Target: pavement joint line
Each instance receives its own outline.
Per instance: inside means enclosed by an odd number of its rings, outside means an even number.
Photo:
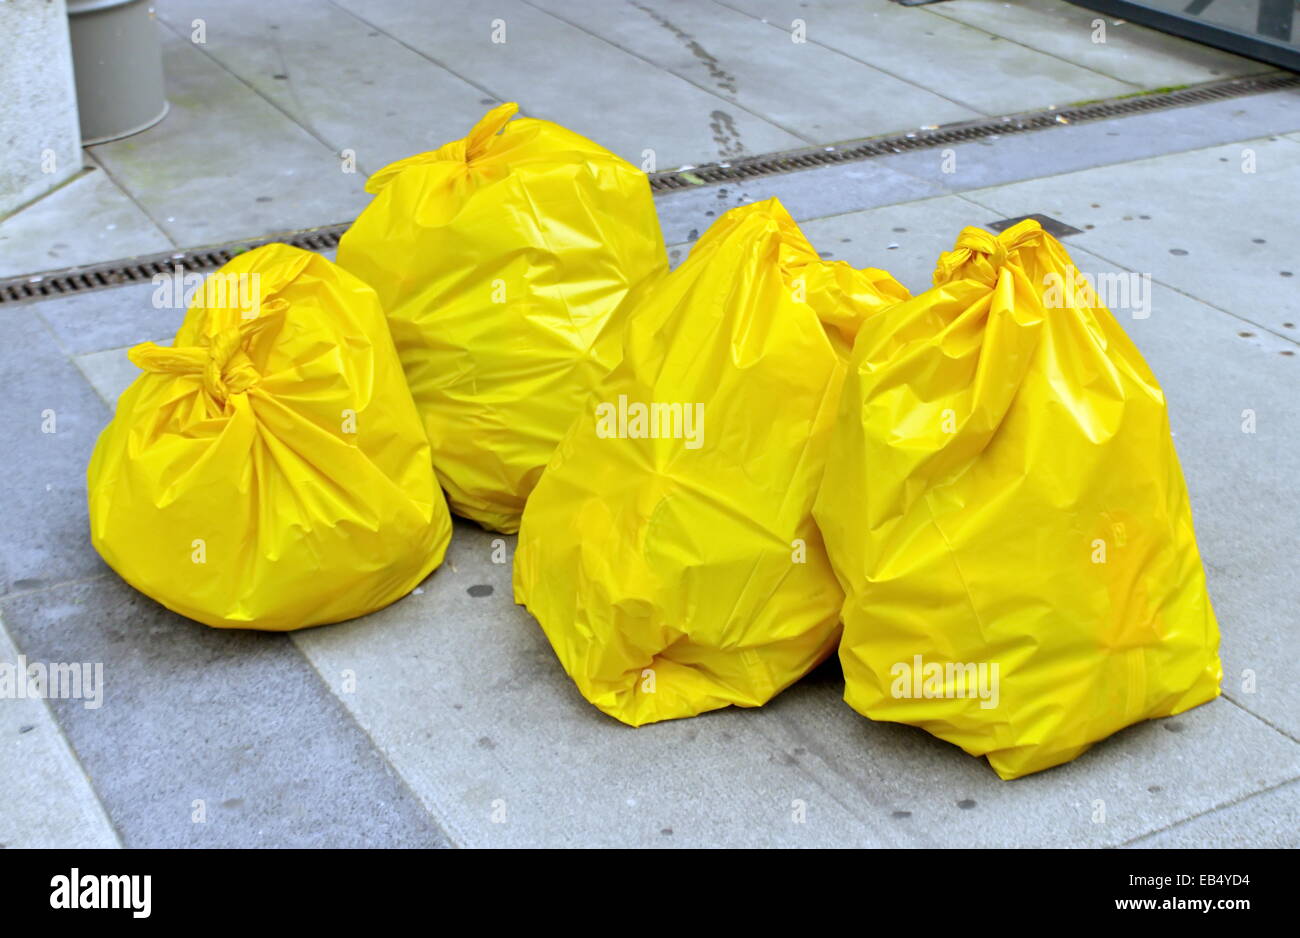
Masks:
[[[319,680],[326,691],[333,697],[355,727],[370,744],[374,753],[380,758],[398,782],[427,815],[431,823],[443,837],[452,849],[465,849],[468,842],[463,832],[454,831],[450,821],[451,813],[432,803],[415,787],[394,762],[387,748],[376,739],[355,710],[334,687],[313,658],[300,644],[298,637],[303,629],[284,633],[292,646]]]
[[[1268,719],[1255,712],[1226,692],[1221,691],[1221,696],[1236,707],[1280,734],[1297,745],[1300,745],[1300,740],[1285,729],[1276,725]]]
[[[529,0],[521,1],[533,9],[582,32],[622,52],[687,83],[726,104],[746,112],[756,119],[776,127],[812,146],[817,145],[815,140],[767,116],[763,115],[734,99],[723,96],[715,89],[711,88],[654,61],[605,37],[591,31],[584,26],[568,20],[549,10],[538,6]],[[720,160],[726,160],[726,156],[720,156]]]
[[[84,780],[98,810],[112,834],[118,849],[122,849],[124,845],[122,833],[106,806],[94,780],[86,769],[77,750],[72,744],[66,733],[62,724],[50,706],[48,698],[42,697],[39,702],[44,709],[48,721],[53,727],[66,751]],[[3,612],[0,608],[0,631],[5,637],[9,645],[21,654],[23,653],[4,623]],[[22,594],[8,594],[0,597],[0,607],[9,595],[24,595]]]
[[[268,97],[246,79],[231,69],[207,49],[205,44],[190,42],[187,37],[181,34],[161,17],[156,17],[163,27],[184,45],[193,47],[198,46],[197,51],[224,72],[229,75],[253,93],[255,97],[264,102],[327,149],[332,155],[339,156],[339,150],[326,140],[312,127],[292,115],[276,102]],[[169,240],[175,241],[169,236]]]
[[[35,311],[35,316],[41,329],[53,343],[55,347],[67,359],[75,363],[75,357],[63,344],[53,326],[40,311]],[[77,368],[83,379],[89,383],[89,377],[79,368]],[[108,402],[111,407],[113,402]]]
[[[52,188],[39,194],[12,208],[0,215],[0,224],[13,217],[50,196],[63,190],[74,183],[79,181],[95,168],[89,165],[83,160],[80,170]]]
[[[81,360],[82,356],[67,354],[60,345],[59,351],[64,354],[66,359],[70,361],[76,369],[82,380],[88,384],[97,396],[110,410],[110,420],[116,412],[117,401],[108,399],[98,387],[96,383],[86,371]],[[48,329],[48,324],[44,322],[44,316],[40,316],[42,320]],[[102,351],[115,351],[115,349],[99,350]]]
[[[1300,346],[1300,336],[1292,336],[1277,331],[1272,327],[1247,318],[1243,315],[1215,304],[1161,279],[1152,274],[1151,281],[1193,301],[1292,344]],[[971,192],[993,190],[1009,185],[1015,185],[1019,181],[1012,181],[994,186],[982,187],[978,190],[955,191],[950,194],[979,207],[983,211],[996,213],[996,211],[972,197]],[[1087,252],[1111,265],[1118,270],[1137,272],[1131,267],[1110,257],[1098,250],[1082,242],[1071,242],[1079,249]],[[1211,149],[1224,144],[1217,144],[1207,147],[1198,147],[1174,153],[1188,153]],[[1036,179],[1067,175],[1078,170],[1041,177],[1030,177]],[[1156,157],[1149,157],[1144,159],[1155,159],[1174,154],[1162,154]],[[1266,138],[1247,138],[1250,140]]]
[[[418,49],[392,33],[336,0],[327,0],[331,5],[371,29],[385,36],[419,57],[451,75],[488,97],[496,101],[507,100],[495,91],[464,75]],[[520,114],[528,114],[521,107]]]
[[[35,316],[43,330],[59,352],[76,367],[79,375],[95,390],[94,383],[81,367],[79,360],[80,356],[69,349],[60,338],[56,329],[43,312],[38,309],[34,310]],[[107,404],[111,413],[116,407],[116,401],[108,400],[96,390],[97,396]],[[132,346],[119,347],[124,351]]]
[[[1300,780],[1300,776],[1295,776],[1272,785],[1246,794],[1226,802],[1214,806],[1196,814],[1183,818],[1120,843],[1119,847],[1128,847],[1136,844],[1144,840],[1186,824],[1236,806],[1257,797],[1265,795],[1296,783]]]
[[[44,314],[37,310],[35,316],[41,328],[55,347],[74,368],[80,377],[107,407],[110,420],[116,411],[116,401],[107,399],[83,368],[80,357],[70,352],[61,341],[56,331]],[[95,576],[64,581],[34,590],[14,592],[0,592],[0,604],[9,597],[38,592],[68,583],[87,582],[109,574],[102,573]]]
[[[135,208],[140,211],[159,234],[174,248],[178,247],[176,240],[163,224],[153,215],[145,205],[141,203],[134,193],[117,178],[104,162],[100,160],[92,147],[84,147],[83,152],[86,158],[98,168],[115,188],[124,195]]]
[[[987,117],[991,116],[985,110],[912,80],[874,64],[858,58],[850,53],[835,48],[817,40],[815,36],[806,40],[812,43],[906,84],[945,100],[952,104],[965,108]],[[721,0],[712,0],[712,2],[789,34],[786,28],[748,10],[736,7]]]

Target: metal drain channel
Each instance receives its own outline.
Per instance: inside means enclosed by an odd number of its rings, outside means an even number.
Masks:
[[[896,135],[851,141],[831,147],[816,147],[650,174],[651,190],[658,194],[691,189],[701,186],[783,174],[888,155],[1173,108],[1291,88],[1300,88],[1300,75],[1275,73],[1264,76],[1226,80],[1181,90],[1105,100],[1079,106],[1050,109],[997,118],[987,118]],[[335,248],[351,223],[343,223],[200,249],[181,250],[0,280],[0,306],[142,282],[151,282],[156,275],[216,269],[241,252],[276,241],[316,252]]]
[[[26,302],[141,282],[150,283],[157,274],[171,275],[178,267],[184,273],[218,269],[237,255],[255,247],[274,242],[286,243],[306,250],[321,251],[335,248],[350,222],[216,247],[168,252],[129,259],[57,270],[41,275],[30,275],[0,281],[0,305]]]
[[[1174,108],[1290,88],[1300,88],[1300,75],[1278,72],[1268,76],[1227,80],[1175,91],[1104,100],[1072,107],[1068,106],[997,118],[986,118],[898,135],[849,142],[832,147],[817,147],[697,167],[671,172],[652,174],[652,187],[658,192],[692,188],[696,186],[792,172],[817,167],[1031,131]]]

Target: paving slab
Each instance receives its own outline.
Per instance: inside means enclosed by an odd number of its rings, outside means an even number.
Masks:
[[[519,102],[528,115],[556,121],[610,149],[638,165],[644,165],[644,151],[652,149],[658,169],[804,146],[804,141],[786,130],[521,0],[499,0],[489,8],[468,0],[445,0],[435,5],[413,4],[399,0],[337,0],[340,6],[483,90],[488,97]],[[493,42],[494,20],[504,24],[496,32],[505,41]]]
[[[17,697],[0,699],[0,792],[0,849],[104,849],[121,845],[90,783],[42,698]],[[19,666],[19,655],[0,621],[0,663]]]
[[[115,413],[118,398],[140,374],[140,369],[128,359],[129,345],[119,348],[102,350],[77,356],[74,360],[85,379],[109,408]],[[160,337],[156,340],[147,340],[163,344],[164,340]]]
[[[720,0],[724,5],[765,21],[772,28],[789,32],[796,18],[805,24],[808,42],[833,49],[985,115],[1006,114],[1086,99],[1118,96],[1138,90],[1136,85],[1075,64],[1073,57],[1048,55],[1032,44],[1021,44],[916,7],[903,7],[886,0],[861,0],[852,4],[830,0]],[[944,121],[938,114],[918,121],[908,112],[857,135],[885,134]],[[851,96],[845,105],[856,106]]]
[[[942,252],[951,250],[961,229],[970,225],[981,226],[994,219],[985,209],[955,196],[948,195],[868,210],[825,217],[801,223],[801,229],[821,254],[835,260],[844,260],[857,267],[877,267],[887,270],[915,295],[930,289],[936,261]]]
[[[0,221],[0,277],[9,277],[165,250],[174,246],[167,236],[100,167],[93,165],[62,187]]]
[[[842,679],[833,661],[759,711],[732,709],[633,730],[597,712],[577,695],[535,622],[511,601],[509,563],[492,563],[495,540],[507,561],[514,541],[458,523],[447,564],[423,585],[424,593],[358,622],[295,634],[294,640],[327,680],[340,687],[344,671],[356,674],[356,690],[339,696],[457,843],[466,846],[908,846],[1117,844],[1300,772],[1300,747],[1228,701],[1218,701],[1172,720],[1144,724],[1120,734],[1070,765],[1013,783],[1000,782],[985,764],[916,729],[863,720],[842,703]],[[1108,805],[1105,824],[1091,821],[1098,798]]]
[[[16,645],[32,661],[102,663],[105,689],[101,708],[88,710],[77,700],[50,700],[51,708],[94,783],[106,811],[126,847],[445,847],[445,837],[284,634],[211,629],[172,614],[110,575],[4,599],[0,611]]]
[[[54,582],[102,574],[106,569],[89,544],[84,472],[97,437],[108,416],[107,408],[60,350],[31,305],[4,305],[0,307],[0,326],[8,340],[0,346],[0,436],[6,443],[6,505],[0,516],[0,596],[9,591],[36,589]]]
[[[1152,274],[1157,280],[1278,334],[1300,339],[1300,259],[1296,259],[1295,207],[1300,201],[1300,148],[1281,138],[1261,138],[1126,163],[1122,172],[1104,167],[968,193],[970,197],[1005,217],[1037,210],[1089,231],[1088,249],[1127,268]]]
[[[892,168],[877,159],[849,164],[835,165],[783,175],[741,180],[717,186],[706,186],[659,195],[655,201],[663,237],[668,244],[691,242],[705,231],[717,217],[740,205],[777,197],[796,220],[821,218],[827,215],[926,198],[947,191],[940,183],[919,178]]]
[[[1204,82],[1226,77],[1236,77],[1272,70],[1273,66],[1216,49],[1058,0],[952,0],[927,7],[927,12],[964,23],[1112,77],[1147,89]],[[1104,20],[1104,26],[1098,28],[1096,20]]]
[[[1131,848],[1156,849],[1251,848],[1295,849],[1300,846],[1300,782],[1293,781],[1264,792],[1256,794],[1221,809],[1201,815],[1124,845]]]
[[[145,133],[88,148],[94,157],[143,208],[174,244],[188,248],[350,220],[368,203],[362,172],[344,172],[345,164],[338,154],[198,49],[194,43],[160,26],[170,112],[166,118]]]
[[[169,343],[184,318],[183,292],[172,289],[170,284],[143,282],[38,301],[27,307],[44,321],[64,352],[74,356],[166,338]],[[173,293],[181,293],[182,306],[172,300]]]
[[[285,0],[270,6],[255,0],[225,0],[217,6],[209,0],[167,0],[159,5],[159,16],[176,34],[188,35],[196,18],[206,22],[206,42],[198,47],[290,117],[330,145],[334,152],[354,151],[360,172],[367,174],[408,155],[432,149],[464,135],[475,120],[496,101],[392,37],[374,29],[336,5],[315,0]]]
[[[557,0],[528,0],[533,5],[734,103],[813,144],[856,138],[892,129],[978,118],[977,111],[816,42],[795,42],[793,36],[728,7],[696,0],[636,0],[578,5]]]

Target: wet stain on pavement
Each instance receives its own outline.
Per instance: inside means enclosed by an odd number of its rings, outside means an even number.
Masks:
[[[744,153],[744,148],[734,121],[730,115],[720,110],[714,110],[710,116],[710,127],[713,133],[713,138],[718,147],[720,156],[724,158],[737,157]]]
[[[734,94],[737,90],[737,79],[722,66],[719,61],[686,31],[679,27],[657,11],[640,4],[632,4],[652,18],[657,23],[676,37],[706,69],[714,83],[722,90]]]

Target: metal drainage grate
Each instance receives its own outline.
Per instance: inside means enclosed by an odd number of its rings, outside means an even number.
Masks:
[[[693,188],[699,185],[738,181],[890,155],[1018,133],[1197,104],[1289,88],[1300,88],[1300,75],[1277,73],[1265,76],[1227,80],[1176,91],[1107,100],[1010,116],[952,124],[900,135],[847,142],[834,147],[820,147],[652,174],[652,187],[657,193]]]
[[[1276,73],[1259,77],[1231,79],[1182,90],[1106,100],[1088,104],[954,124],[898,135],[852,141],[832,147],[821,147],[650,174],[651,187],[655,193],[668,193],[705,185],[752,179],[1000,136],[1191,105],[1290,88],[1300,88],[1300,75]],[[179,266],[185,272],[217,269],[239,253],[268,243],[280,242],[317,252],[335,248],[350,222],[195,250],[171,252],[0,280],[0,305],[25,302],[137,282],[150,282],[155,275],[169,273]]]
[[[157,274],[170,274],[178,267],[184,272],[215,270],[238,254],[269,243],[278,242],[317,252],[335,248],[350,223],[345,223],[215,247],[164,253],[51,272],[43,275],[18,277],[0,281],[0,304],[24,302],[139,282],[149,283]]]

